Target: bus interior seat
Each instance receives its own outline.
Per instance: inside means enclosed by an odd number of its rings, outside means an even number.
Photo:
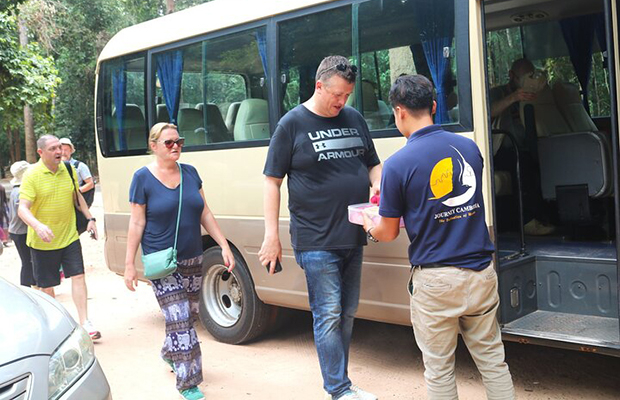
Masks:
[[[156,119],[157,123],[164,122],[169,123],[170,120],[169,115],[166,104],[157,104],[156,109]]]
[[[571,130],[557,106],[551,88],[546,84],[537,94],[536,100],[525,102],[520,102],[520,112],[521,120],[525,127],[525,108],[529,103],[533,106],[535,118],[535,127],[538,138],[571,132]]]
[[[226,115],[225,124],[227,128],[229,133],[234,133],[234,130],[235,122],[241,102],[232,102],[229,107]]]
[[[387,127],[392,116],[392,112],[390,108],[385,101],[381,100],[378,100],[379,110],[380,115],[385,127]]]
[[[139,149],[145,149],[147,140],[146,131],[145,118],[139,106],[135,104],[126,104],[124,123],[124,129],[126,136],[128,150]]]
[[[370,130],[386,128],[388,122],[384,122],[382,117],[380,108],[373,84],[368,81],[362,81],[362,90],[363,115]],[[352,107],[356,107],[356,95],[357,85],[356,87],[347,100],[346,104]]]
[[[204,107],[204,103],[197,103],[195,107],[194,107],[196,110],[203,111]]]
[[[553,85],[553,95],[560,111],[568,123],[572,132],[596,132],[598,129],[588,114],[583,105],[582,100],[578,86],[567,82],[558,82]]]
[[[208,103],[206,107],[207,135],[207,143],[216,143],[229,141],[233,140],[225,124],[221,113],[216,104]]]
[[[556,87],[552,92],[547,86],[533,102],[535,124],[538,136],[537,145],[542,196],[545,200],[556,200],[560,217],[565,222],[572,223],[576,221],[593,221],[589,205],[583,203],[589,199],[596,199],[610,195],[613,189],[611,166],[611,148],[606,137],[597,130],[583,107],[578,90],[565,85]]]
[[[202,112],[193,108],[184,108],[179,110],[178,117],[177,119],[179,135],[185,138],[186,145],[191,146],[203,145],[207,143],[205,131],[203,125],[203,117]]]
[[[234,140],[237,141],[263,139],[269,138],[269,121],[268,104],[267,100],[254,98],[243,100],[240,105],[234,127]]]

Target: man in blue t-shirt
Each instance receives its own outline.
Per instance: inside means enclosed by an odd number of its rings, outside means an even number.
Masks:
[[[265,237],[259,255],[261,264],[269,267],[271,275],[282,254],[278,228],[278,218],[280,203],[280,189],[284,176],[288,177],[291,240],[297,262],[304,269],[314,324],[314,336],[325,389],[332,399],[373,400],[375,396],[352,385],[347,375],[348,354],[354,319],[359,299],[363,246],[367,242],[362,228],[349,223],[347,205],[369,201],[369,187],[375,193],[379,192],[381,168],[366,122],[359,112],[344,104],[354,88],[357,69],[343,56],[329,56],[322,61],[317,69],[314,95],[309,100],[290,111],[280,120],[272,137],[264,170],[265,180],[264,208],[265,212]]]
[[[483,159],[475,143],[468,138],[445,131],[432,123],[436,105],[433,99],[433,85],[428,79],[420,75],[398,77],[390,91],[389,99],[394,109],[396,127],[407,139],[406,145],[386,161],[383,170],[379,213],[382,219],[376,227],[367,216],[364,228],[371,241],[391,241],[399,235],[399,218],[403,217],[410,242],[409,257],[412,267],[409,285],[411,318],[416,341],[422,353],[425,367],[425,377],[429,399],[458,399],[453,363],[459,331],[482,376],[488,399],[514,399],[514,391],[511,376],[506,363],[500,329],[496,317],[499,302],[496,274],[492,260],[494,249],[487,230],[482,192]]]

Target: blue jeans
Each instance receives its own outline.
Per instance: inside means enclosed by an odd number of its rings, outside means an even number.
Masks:
[[[298,263],[304,270],[306,276],[310,307],[313,315],[313,324],[314,338],[324,383],[324,389],[335,399],[350,390],[351,382],[348,377],[348,356],[355,314],[358,306],[360,291],[361,270],[363,254],[362,246],[351,249],[324,251],[295,251],[295,256]]]

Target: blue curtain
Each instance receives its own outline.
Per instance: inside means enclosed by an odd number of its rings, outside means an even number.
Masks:
[[[170,117],[170,122],[177,125],[177,120],[179,108],[181,86],[183,67],[183,55],[181,50],[174,50],[169,52],[164,53],[157,56],[157,71],[168,113]]]
[[[571,61],[582,89],[584,107],[589,113],[588,94],[588,87],[592,66],[593,42],[595,31],[601,20],[599,14],[587,15],[564,19],[559,21],[563,36],[568,48]]]
[[[265,78],[268,76],[268,71],[267,50],[267,46],[266,31],[263,29],[259,29],[255,32],[255,36],[257,41],[259,54],[260,56],[264,72]]]
[[[445,84],[450,82],[446,79],[449,67],[450,58],[451,56],[449,52],[451,48],[454,35],[454,0],[445,1],[427,0],[415,2],[415,13],[420,33],[420,38],[429,69],[437,92],[437,111],[435,117],[435,123],[440,124],[449,122],[449,117],[446,102],[447,96]],[[444,49],[449,49],[445,53]]]
[[[124,121],[126,105],[127,80],[126,73],[126,66],[123,60],[119,64],[113,67],[111,72],[112,76],[112,86],[118,133],[119,137],[119,150],[127,150],[127,141],[124,130]]]

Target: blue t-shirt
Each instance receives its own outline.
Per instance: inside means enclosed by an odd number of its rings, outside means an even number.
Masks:
[[[131,203],[146,205],[146,223],[141,242],[143,254],[148,254],[168,248],[173,246],[174,242],[179,200],[179,187],[170,189],[162,184],[151,172],[147,167],[143,167],[134,173],[129,194]],[[202,182],[195,168],[186,164],[181,164],[183,176],[183,196],[177,244],[177,259],[182,260],[196,257],[202,253],[201,218],[204,207],[204,202],[199,191],[202,186]]]
[[[489,264],[494,248],[490,240],[486,224],[482,188],[483,159],[477,146],[472,140],[443,130],[436,124],[415,131],[409,138],[406,145],[385,161],[382,176],[380,207],[379,215],[391,218],[403,217],[410,242],[409,257],[411,265],[442,264],[478,270],[483,269]]]

